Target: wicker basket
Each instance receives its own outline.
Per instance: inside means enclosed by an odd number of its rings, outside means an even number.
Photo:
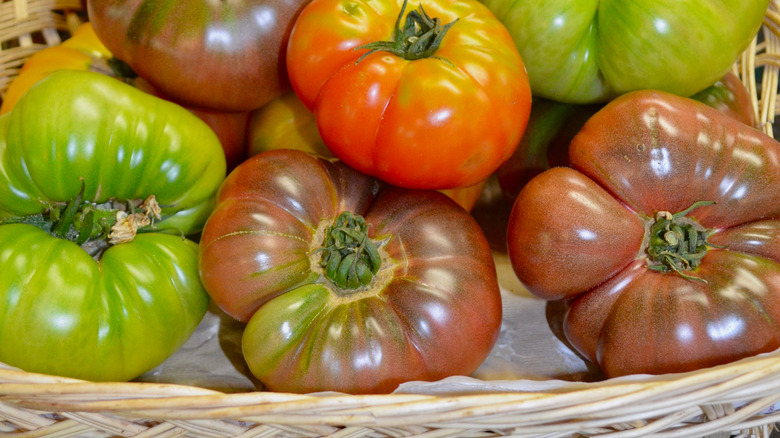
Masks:
[[[15,77],[23,63],[33,54],[43,48],[60,44],[64,38],[68,37],[84,19],[86,10],[83,0],[0,0],[0,89],[3,93]]]
[[[194,386],[148,383],[94,383],[23,372],[0,365],[0,435],[33,437],[42,436],[215,437],[306,436],[371,437],[419,435],[429,437],[452,436],[542,436],[546,437],[608,435],[612,437],[661,436],[674,437],[717,436],[769,436],[775,422],[780,422],[780,350],[726,365],[689,373],[638,379],[622,378],[591,383],[571,382],[543,390],[513,390],[512,382],[506,382],[505,390],[454,395],[397,394],[369,396],[352,396],[335,394],[305,395],[266,392],[226,393]],[[1,0],[0,11],[0,92],[5,90],[26,58],[43,47],[58,44],[86,18],[82,0]],[[733,67],[751,92],[760,129],[773,135],[780,62],[780,0],[772,0],[760,35]]]

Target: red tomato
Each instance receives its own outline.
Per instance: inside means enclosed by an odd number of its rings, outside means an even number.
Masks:
[[[296,149],[322,156],[326,158],[334,158],[332,154],[323,142],[318,130],[314,116],[301,102],[295,94],[291,91],[252,112],[248,122],[247,137],[247,147],[249,156],[255,155],[265,151],[277,149]],[[468,187],[440,190],[454,200],[465,209],[470,211],[476,203],[488,181],[484,180],[476,184]]]
[[[174,100],[190,106],[233,112],[252,111],[277,96],[288,87],[284,58],[286,43],[296,15],[307,0],[272,1],[262,0],[233,1],[179,0],[88,0],[87,5],[89,16],[97,34],[108,49],[164,94]]]
[[[527,123],[531,104],[530,88],[523,63],[506,28],[477,0],[424,0],[417,10],[405,13],[406,3],[399,0],[368,1],[364,0],[314,0],[302,10],[291,33],[287,54],[288,72],[293,88],[304,104],[314,112],[322,139],[334,155],[358,170],[395,185],[409,188],[442,189],[470,186],[486,179],[508,158],[517,146]]]
[[[519,145],[513,154],[496,172],[497,178],[503,193],[507,199],[513,202],[520,190],[532,177],[552,167],[568,165],[567,153],[570,142],[590,116],[604,106],[600,104],[586,105],[565,104],[535,97],[527,128]],[[737,76],[730,72],[711,86],[691,97],[708,105],[752,127],[756,126],[755,111],[748,91]]]
[[[437,380],[451,375],[471,373],[485,360],[499,334],[502,310],[496,271],[488,242],[474,218],[445,195],[435,191],[409,190],[385,185],[342,164],[296,150],[274,150],[255,155],[237,167],[223,183],[215,210],[207,222],[200,241],[199,265],[203,284],[216,303],[235,319],[248,322],[243,337],[243,353],[253,374],[271,390],[293,392],[332,390],[353,393],[388,393],[407,380]]]
[[[549,300],[564,300],[567,304],[563,330],[572,345],[610,376],[638,373],[659,373],[689,371],[780,348],[780,145],[767,135],[696,101],[656,91],[638,91],[619,97],[589,119],[572,141],[569,152],[571,168],[553,168],[532,179],[520,192],[510,215],[507,238],[511,263],[519,279],[531,292]]]

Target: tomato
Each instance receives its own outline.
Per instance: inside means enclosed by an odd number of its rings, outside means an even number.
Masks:
[[[658,91],[636,91],[617,98],[589,119],[572,141],[569,152],[570,167],[553,168],[532,179],[520,192],[510,214],[507,235],[510,260],[519,279],[531,292],[547,300],[560,300],[567,304],[562,331],[571,344],[609,377],[637,373],[653,374],[686,371],[724,363],[780,347],[780,195],[780,146],[774,139],[699,102]]]
[[[450,189],[443,189],[438,190],[453,200],[467,211],[471,211],[474,207],[485,189],[488,179],[485,179],[473,185],[465,187]]]
[[[232,169],[245,159],[247,155],[247,132],[250,115],[249,111],[222,111],[185,105],[183,106],[210,126],[220,140],[225,156],[228,169]],[[148,93],[163,99],[176,102],[171,98],[163,94],[149,83],[146,79],[139,76],[134,78],[131,83],[135,87]]]
[[[5,95],[0,108],[0,115],[8,112],[27,89],[41,79],[56,71],[65,70],[91,71],[105,74],[127,83],[156,96],[172,101],[169,97],[163,95],[144,79],[140,77],[127,65],[113,56],[97,37],[91,24],[87,22],[79,26],[72,36],[59,45],[46,48],[35,53],[24,63],[19,75],[11,83]],[[226,112],[185,106],[214,130],[221,142],[229,167],[232,168],[246,157],[246,134],[249,112]]]
[[[527,67],[534,96],[567,103],[602,103],[626,92],[639,89],[658,89],[684,96],[691,96],[723,77],[758,32],[769,4],[769,0],[639,0],[635,1],[613,0],[559,0],[537,1],[505,0],[483,0],[510,31]]]
[[[290,392],[337,391],[349,393],[388,393],[406,380],[438,380],[450,375],[471,373],[485,360],[496,340],[500,327],[502,310],[496,270],[487,240],[473,217],[447,197],[435,191],[409,190],[386,185],[343,164],[297,150],[273,150],[251,157],[232,172],[221,186],[217,207],[208,220],[201,237],[199,263],[202,282],[216,303],[228,314],[241,321],[248,321],[242,340],[243,352],[252,373],[270,390]]]
[[[248,156],[256,155],[265,151],[284,148],[289,149],[296,149],[326,157],[333,157],[323,142],[318,130],[313,113],[307,109],[293,91],[289,91],[260,108],[252,112],[248,126],[247,139]]]
[[[601,105],[578,105],[562,103],[535,97],[528,125],[519,145],[513,154],[496,172],[496,177],[502,192],[507,200],[514,201],[522,187],[532,178],[547,169],[568,164],[567,155],[569,143],[589,117],[601,108]]]
[[[30,371],[99,381],[132,379],[162,362],[190,336],[207,309],[209,298],[199,281],[196,244],[182,236],[198,233],[213,208],[217,190],[225,174],[225,163],[218,139],[206,124],[179,106],[147,94],[107,76],[85,71],[58,71],[37,82],[0,121],[0,287],[0,361]]]
[[[233,112],[251,111],[263,105],[289,87],[284,59],[285,48],[294,19],[307,0],[272,1],[260,0],[221,2],[202,0],[87,0],[89,16],[97,34],[109,50],[149,81],[166,96],[191,106]]]
[[[506,199],[514,201],[522,187],[534,176],[552,167],[568,165],[568,144],[591,115],[604,106],[600,104],[585,105],[565,104],[535,97],[527,129],[518,147],[510,158],[496,172],[497,180]],[[748,90],[734,73],[730,72],[713,85],[691,97],[708,105],[750,126],[756,127],[756,115]]]
[[[199,108],[187,107],[191,112],[210,126],[220,140],[227,163],[228,169],[233,168],[247,158],[247,141],[246,136],[249,122],[250,112],[225,112]]]
[[[690,97],[712,107],[736,119],[749,126],[757,127],[757,109],[753,108],[753,103],[749,93],[745,86],[737,76],[733,73],[729,72],[722,78],[709,87]]]
[[[268,150],[281,149],[296,149],[322,156],[328,158],[335,158],[323,141],[319,133],[313,113],[306,108],[294,92],[290,91],[251,113],[248,128],[248,155],[252,156]],[[476,203],[486,185],[487,180],[483,180],[474,185],[462,188],[440,190],[454,200],[465,209],[470,211]]]
[[[290,36],[287,53],[288,72],[293,89],[305,105],[314,112],[320,134],[333,154],[355,169],[397,186],[424,189],[445,189],[470,186],[486,179],[508,158],[517,146],[527,123],[531,102],[530,90],[524,65],[505,27],[479,2],[472,0],[427,0],[420,3],[418,9],[406,13],[406,3],[399,0],[359,1],[347,0],[314,0],[301,11]]]

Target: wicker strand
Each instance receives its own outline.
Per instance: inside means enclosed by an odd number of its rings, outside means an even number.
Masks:
[[[744,437],[767,438],[780,418],[780,351],[730,364],[675,376],[660,376],[644,380],[616,379],[591,384],[571,383],[550,392],[508,392],[444,396],[401,393],[381,396],[307,395],[262,392],[231,394],[189,386],[145,383],[94,383],[18,371],[0,365],[0,436],[27,437],[115,436],[143,438],[203,437],[340,437],[344,438],[420,436],[425,437],[487,437],[511,435],[521,437],[552,438],[575,436],[608,436],[614,438],[649,436],[674,438],[700,436],[720,438],[735,432]],[[0,97],[27,58],[42,48],[58,44],[84,21],[84,0],[0,0]],[[732,67],[750,92],[758,127],[771,135],[776,114],[780,71],[780,0],[771,0],[760,34]]]
[[[0,98],[16,76],[24,61],[41,49],[60,44],[63,37],[69,36],[83,20],[85,8],[84,0],[15,0],[11,1],[3,0],[0,4]]]

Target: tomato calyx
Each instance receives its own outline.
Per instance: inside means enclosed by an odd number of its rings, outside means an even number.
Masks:
[[[686,209],[673,214],[667,211],[660,211],[656,213],[655,221],[648,228],[649,239],[646,250],[652,264],[648,264],[649,269],[662,272],[674,272],[686,279],[707,283],[705,279],[684,273],[696,269],[710,247],[719,247],[706,241],[711,231],[704,228],[686,215],[698,207],[715,204],[715,201],[698,201]]]
[[[324,275],[334,284],[342,289],[353,290],[370,285],[381,265],[381,259],[377,243],[367,236],[368,226],[363,217],[349,212],[342,212],[336,219],[325,231],[325,237],[321,248],[317,250],[323,252],[320,264],[324,271]]]
[[[417,10],[412,11],[407,14],[403,30],[400,26],[408,0],[404,0],[401,10],[397,18],[392,41],[376,41],[355,48],[357,49],[369,49],[369,51],[361,56],[357,62],[377,51],[386,51],[407,60],[414,60],[431,57],[435,53],[446,33],[458,20],[457,19],[445,25],[441,24],[440,18],[431,18],[424,10],[421,4]]]
[[[154,195],[151,195],[137,205],[133,202],[127,202],[128,211],[122,210],[116,210],[115,222],[110,229],[108,236],[108,243],[114,245],[131,241],[137,233],[138,229],[153,225],[153,220],[161,220],[161,208],[157,202]],[[135,211],[139,209],[142,211]]]
[[[132,241],[140,227],[152,226],[152,221],[161,219],[161,209],[153,194],[142,201],[124,201],[112,200],[99,204],[84,200],[84,182],[82,178],[80,192],[71,200],[64,202],[44,202],[46,208],[42,213],[21,217],[10,217],[0,221],[0,224],[23,223],[36,226],[54,237],[71,241],[79,245],[93,257],[97,257],[109,246]]]

